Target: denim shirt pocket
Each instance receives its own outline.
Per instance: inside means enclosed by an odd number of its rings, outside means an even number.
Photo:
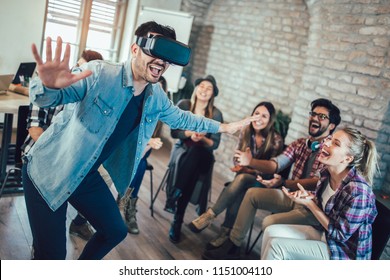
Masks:
[[[112,108],[104,102],[101,98],[97,97],[96,96],[91,105],[87,110],[86,109],[80,117],[80,120],[83,125],[92,133],[98,133],[105,122],[105,118],[111,115],[112,111]]]
[[[159,119],[159,114],[157,113],[153,114],[149,114],[145,116],[145,123],[146,133],[147,131],[146,137],[151,137],[154,131],[155,126],[156,126]]]

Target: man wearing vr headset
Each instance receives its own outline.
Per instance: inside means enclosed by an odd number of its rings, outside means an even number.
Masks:
[[[188,63],[188,50],[185,45],[178,43],[173,50],[177,50],[181,59],[175,59],[175,53],[169,53],[167,46],[176,45],[175,32],[172,28],[160,25],[155,22],[147,22],[138,27],[135,34],[138,38],[144,38],[146,42],[135,43],[131,45],[131,59],[119,64],[102,61],[94,61],[81,65],[81,73],[71,73],[69,67],[70,47],[68,43],[62,59],[62,39],[58,36],[53,58],[52,51],[51,38],[47,38],[46,53],[46,62],[44,62],[33,43],[32,51],[37,63],[38,77],[30,82],[30,101],[39,107],[52,107],[61,104],[68,104],[24,157],[23,180],[27,210],[33,237],[34,251],[34,259],[66,259],[66,218],[67,202],[73,205],[91,224],[97,231],[86,245],[79,259],[101,259],[127,236],[127,229],[115,200],[97,169],[102,164],[109,173],[119,193],[123,195],[134,177],[144,149],[154,130],[159,119],[171,127],[209,133],[233,133],[259,117],[251,117],[227,125],[181,110],[172,104],[160,86],[156,83],[171,63]],[[161,55],[161,59],[150,55]]]

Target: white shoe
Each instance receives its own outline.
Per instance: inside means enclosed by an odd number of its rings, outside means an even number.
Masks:
[[[207,227],[212,223],[216,216],[212,209],[210,208],[208,208],[208,210],[196,219],[192,221],[189,225],[190,228],[193,232],[198,233],[205,229]]]
[[[222,225],[219,233],[218,236],[209,242],[206,247],[209,250],[221,247],[227,239],[229,239],[231,229],[223,226]]]

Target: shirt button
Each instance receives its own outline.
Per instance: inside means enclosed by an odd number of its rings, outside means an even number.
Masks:
[[[104,110],[104,114],[107,114],[107,110]]]

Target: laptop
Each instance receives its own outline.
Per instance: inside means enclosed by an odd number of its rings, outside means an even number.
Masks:
[[[6,92],[9,88],[10,85],[14,78],[14,74],[8,74],[6,75],[0,75],[0,93],[6,93]]]
[[[13,80],[12,83],[16,85],[22,83],[25,78],[30,78],[33,76],[36,66],[36,62],[24,62],[20,64],[16,74],[15,75]]]

